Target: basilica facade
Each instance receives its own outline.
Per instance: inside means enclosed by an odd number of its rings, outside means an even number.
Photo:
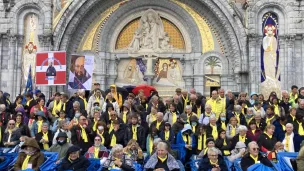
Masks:
[[[1,90],[10,93],[12,98],[23,92],[28,73],[28,68],[32,66],[32,72],[35,72],[35,56],[37,52],[54,51],[66,51],[69,66],[70,56],[74,54],[94,56],[93,82],[101,83],[101,89],[106,89],[112,84],[123,86],[143,84],[149,84],[155,86],[163,96],[172,94],[176,88],[182,88],[189,89],[193,87],[198,91],[208,96],[211,90],[219,88],[229,89],[235,92],[260,92],[267,96],[271,91],[275,91],[279,94],[282,89],[289,90],[292,85],[304,86],[304,1],[298,0],[17,0],[2,0],[0,4],[0,58],[0,84]],[[67,91],[66,86],[39,87],[46,95],[53,91]]]

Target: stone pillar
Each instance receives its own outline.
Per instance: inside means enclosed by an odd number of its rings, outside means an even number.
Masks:
[[[292,85],[295,84],[296,72],[295,67],[293,63],[293,61],[295,57],[294,49],[295,43],[295,35],[290,35],[288,38],[288,43],[287,48],[288,46],[287,53],[288,53],[287,57],[288,61],[285,61],[284,65],[287,65],[287,70],[286,75],[288,75],[286,82],[282,88],[282,89],[289,90]]]
[[[3,76],[8,78],[5,79],[9,82],[7,82],[7,87],[6,91],[12,96],[10,97],[15,97],[16,79],[15,80],[14,68],[17,66],[15,65],[18,45],[17,40],[17,36],[15,35],[10,35],[9,38],[9,43],[8,48],[9,46],[9,51],[8,58],[9,56],[7,70]],[[7,59],[2,59],[5,60]]]
[[[260,69],[258,63],[259,60],[257,58],[261,55],[257,54],[256,53],[256,49],[260,48],[260,46],[257,46],[257,39],[256,35],[249,35],[249,44],[248,42],[249,49],[249,81],[250,79],[249,89],[253,92],[257,92],[258,90],[259,81],[257,79],[257,74],[259,73]],[[254,68],[256,68],[257,71],[256,72]]]
[[[187,59],[187,57],[184,62],[186,63],[183,64],[184,68],[183,72],[183,76],[185,83],[185,88],[188,90],[192,88],[193,88],[193,67],[191,59]]]
[[[16,96],[23,93],[21,89],[22,79],[23,79],[22,72],[22,56],[23,50],[24,36],[22,35],[18,35],[17,41],[18,45],[17,44],[18,48],[17,52],[18,56],[17,54],[16,68],[15,72],[16,76],[16,86],[15,91],[16,89],[15,96]]]
[[[111,54],[111,58],[108,61],[107,67],[108,66],[109,66],[107,70],[108,80],[106,87],[106,89],[112,84],[114,84],[117,77],[117,69],[119,61],[119,60],[116,56],[112,56]]]
[[[303,35],[302,34],[296,35],[295,40],[295,50],[294,48],[295,54],[292,62],[294,67],[295,73],[294,75],[296,76],[293,84],[298,85],[303,85],[303,79],[300,77],[303,75],[302,66],[301,61],[302,63],[302,54],[303,52],[302,45],[304,45],[303,40]]]

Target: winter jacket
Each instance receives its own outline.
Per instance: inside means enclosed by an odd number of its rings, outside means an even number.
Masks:
[[[107,106],[108,104],[112,104],[113,106],[113,110],[115,110],[118,115],[120,113],[120,109],[119,105],[115,99],[112,100],[112,102],[109,102],[109,100],[107,98],[103,104],[102,109],[103,112],[106,112],[107,110]]]
[[[59,171],[73,170],[74,171],[85,171],[90,165],[90,161],[83,156],[79,156],[79,158],[73,161],[71,161],[67,158],[69,157],[67,155],[62,161],[62,162],[58,170]]]
[[[12,131],[10,139],[10,143],[11,142],[14,144],[12,145],[7,146],[5,147],[11,148],[15,147],[18,143],[19,145],[20,140],[19,139],[21,135],[19,129],[15,127]],[[2,141],[4,145],[5,142],[8,142],[9,135],[10,135],[8,131],[9,130],[5,130],[4,135],[3,133],[3,137]]]
[[[109,155],[106,147],[105,146],[101,146],[97,148],[99,148],[98,157],[98,159],[107,158],[108,158]],[[95,146],[91,146],[93,147],[90,147],[85,155],[86,158],[95,158]]]
[[[40,141],[42,138],[43,140],[43,132],[42,131],[38,133],[35,135],[36,142],[37,141],[40,147],[40,149],[44,149],[43,146],[43,145]],[[52,131],[48,130],[48,136],[47,134],[48,138],[48,144],[50,148],[52,145],[53,139],[53,135]]]
[[[164,115],[164,119],[162,119],[166,122],[169,122],[172,127],[173,123],[174,125],[173,120],[172,112],[169,111],[165,113],[167,114]],[[181,114],[177,111],[176,112],[176,118],[179,118],[177,117]],[[177,121],[177,119],[175,120]]]
[[[239,134],[238,134],[234,136],[231,141],[231,147],[236,147],[234,146],[238,143],[237,142],[241,141],[239,139]],[[248,146],[248,142],[249,144],[252,140],[250,138],[245,135],[246,136],[245,141],[246,146]]]
[[[70,146],[71,148],[72,144],[68,143],[66,143],[62,145],[56,144],[52,145],[48,151],[53,152],[57,152],[58,154],[58,160],[62,160],[66,155],[67,152]]]
[[[92,142],[93,137],[92,136],[90,128],[86,127],[85,130],[87,136],[88,142],[84,142],[84,140],[81,135],[82,135],[82,130],[79,125],[75,125],[77,126],[73,126],[71,130],[70,129],[71,133],[71,143],[74,145],[76,145],[80,147],[81,149],[82,147],[82,154],[84,154],[89,148],[90,147],[91,147],[93,143]]]
[[[110,139],[110,143],[114,134],[116,138],[116,144],[120,144],[124,146],[126,146],[128,142],[128,138],[127,131],[125,129],[121,128],[120,128],[116,131],[112,130],[109,134]]]
[[[175,136],[172,130],[169,130],[170,134],[169,132],[169,136],[168,140],[165,140],[165,130],[164,130],[160,132],[159,136],[163,141],[167,141],[168,143],[173,144],[175,143]]]
[[[206,104],[212,105],[211,106],[212,112],[216,114],[216,118],[217,118],[221,115],[219,114],[225,112],[225,107],[220,98],[213,100],[215,99],[210,98],[207,102]]]
[[[162,168],[165,170],[172,171],[179,171],[180,169],[179,165],[175,159],[172,155],[168,153],[167,159],[163,162],[159,160],[156,153],[154,153],[149,159],[145,165],[144,167],[146,171],[154,171],[155,169]]]
[[[249,153],[245,155],[241,160],[241,167],[243,171],[247,171],[247,169],[251,166],[255,164],[255,163],[254,159],[251,158]],[[269,161],[267,157],[262,155],[259,152],[258,157],[258,161],[260,161],[260,163],[269,167],[272,167],[272,163]]]
[[[256,141],[257,143],[259,136],[260,138],[260,136],[262,132],[260,129],[255,130],[254,135],[252,131],[252,130],[249,129],[246,134],[246,138],[247,137],[253,141]]]
[[[38,124],[37,123],[38,119],[38,115],[41,116],[42,116],[43,120],[43,122],[45,122],[49,124],[48,120],[47,119],[44,114],[39,112],[39,113],[36,114],[35,118],[36,118],[33,122],[31,130],[31,136],[34,137],[38,132]]]
[[[277,141],[276,137],[273,135],[271,139],[268,135],[267,135],[264,133],[262,133],[257,142],[261,150],[262,151],[264,152],[271,151],[273,150],[275,145]]]
[[[231,148],[233,147],[229,140],[226,138],[226,140],[225,140],[227,145],[224,145],[224,139],[223,139],[219,137],[220,138],[216,139],[215,143],[215,147],[219,149],[220,151],[221,149],[222,154],[225,155],[224,150],[228,150],[230,153]]]
[[[97,101],[97,100],[95,95],[91,95],[93,96],[90,96],[87,106],[86,110],[88,115],[88,116],[93,117],[94,115],[94,108],[93,104],[96,102],[98,102],[99,102],[99,106],[102,107],[103,107],[104,102],[104,98],[101,96],[99,100],[100,101]]]
[[[19,152],[17,160],[15,164],[14,165],[14,170],[18,170],[16,171],[22,170],[22,165],[24,161],[27,156],[27,155],[24,150],[26,148],[24,147],[30,146],[36,148],[37,150],[29,159],[28,163],[31,163],[32,165],[32,169],[36,171],[38,171],[39,167],[43,164],[44,160],[45,160],[44,155],[40,150],[39,146],[34,138],[30,138],[25,141],[25,142],[21,147],[22,151],[20,152]]]
[[[236,125],[235,135],[231,135],[231,133],[233,126],[231,124],[227,124],[226,131],[226,136],[228,140],[230,140],[236,135],[239,133],[238,126]]]
[[[201,171],[206,171],[213,170],[211,169],[215,166],[211,164],[208,157],[204,157],[199,164],[199,166],[198,170]],[[228,171],[227,165],[226,164],[223,158],[219,155],[218,156],[218,164],[221,171]]]
[[[143,149],[145,148],[145,140],[146,140],[144,128],[140,125],[136,125],[137,129],[136,134],[137,138],[137,142],[142,150]],[[132,124],[129,124],[127,128],[127,134],[128,132],[127,138],[128,136],[128,141],[132,139],[133,139],[133,135]]]

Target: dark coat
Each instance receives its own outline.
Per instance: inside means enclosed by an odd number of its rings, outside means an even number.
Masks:
[[[110,143],[114,134],[115,134],[116,140],[116,144],[120,144],[124,146],[126,146],[128,142],[128,138],[127,131],[124,129],[120,127],[117,131],[112,130],[109,135],[110,137]]]
[[[284,101],[280,101],[282,102],[278,105],[280,106],[284,109],[285,113],[285,116],[289,115],[289,110],[292,106],[292,104],[288,102],[289,103],[285,103]]]
[[[21,123],[20,122],[19,129],[21,136],[25,135],[29,137],[31,136],[30,133],[30,129],[29,131],[28,125]]]
[[[277,119],[273,124],[275,127],[274,135],[278,140],[285,136],[284,133],[285,135],[285,130],[283,130],[283,128],[280,122],[280,119]]]
[[[179,131],[181,131],[184,127],[184,123],[180,121],[176,121],[172,126],[172,130],[175,135],[177,135]]]
[[[144,128],[140,125],[137,125],[137,133],[136,131],[137,138],[137,142],[142,150],[143,148],[144,150],[146,143],[145,145],[145,140],[146,140]],[[129,124],[127,128],[128,137],[128,141],[132,139],[133,137],[132,124]]]
[[[288,115],[287,116],[287,123],[293,123],[295,121],[295,117],[294,116],[294,120],[290,114]]]
[[[159,126],[158,133],[159,133],[165,129],[165,123],[163,120]],[[155,127],[156,127],[157,123],[157,120],[156,120],[152,122],[150,126],[150,128]]]
[[[21,135],[19,130],[20,129],[16,128],[12,131],[11,139],[10,137],[10,142],[13,142],[14,144],[15,145],[6,146],[10,148],[16,147],[14,146],[18,144],[19,144],[20,140],[19,139]],[[3,139],[2,140],[3,144],[6,142],[8,142],[9,134],[9,132],[3,132],[5,133],[1,135],[3,135]]]
[[[168,139],[167,142],[170,144],[174,144],[175,142],[175,136],[172,130],[170,130],[170,134]],[[165,138],[165,131],[164,130],[160,132],[159,137],[164,141],[166,141]]]
[[[246,136],[253,141],[256,141],[256,143],[258,139],[262,132],[260,129],[255,130],[255,133],[253,134],[254,133],[250,130],[247,131]]]
[[[3,113],[0,113],[0,125],[4,126],[6,129],[7,124],[9,120],[9,113],[5,112],[1,112]]]
[[[196,114],[197,114],[197,111],[198,109],[196,105],[195,104],[192,108],[192,112]],[[201,114],[201,115],[205,113],[205,109],[203,105],[202,104],[200,108]]]
[[[265,129],[267,125],[265,120],[263,119],[262,118],[259,124],[257,124],[257,128],[258,128],[263,132]]]
[[[210,125],[210,122],[207,126],[206,132],[207,138],[211,138],[209,137],[214,138],[212,134],[213,129],[212,128]],[[217,128],[218,134],[220,131],[221,129],[222,128],[217,126]]]
[[[212,170],[213,167],[214,169],[214,165],[211,164],[209,160],[210,159],[206,157],[204,158],[203,158],[199,164],[199,166],[198,170],[201,171],[207,171]],[[228,171],[227,165],[226,164],[223,158],[219,155],[218,156],[218,163],[219,167],[221,170],[222,171]]]
[[[75,101],[78,101],[80,104],[80,109],[82,110],[86,110],[84,100],[79,97],[77,97],[76,96]]]
[[[234,146],[238,143],[236,142],[239,142],[239,134],[237,134],[232,138],[231,142],[231,146],[234,147],[236,147]],[[246,146],[248,146],[248,143],[252,141],[249,137],[246,136],[245,141]]]
[[[92,136],[91,131],[89,127],[86,127],[85,129],[86,135],[87,133],[88,142],[84,142],[84,141],[81,135],[81,130],[82,130],[79,125],[75,125],[77,126],[73,126],[71,130],[70,129],[71,133],[71,141],[73,145],[76,145],[80,147],[81,149],[82,147],[82,154],[83,154],[91,147],[93,143],[92,142],[93,137]]]
[[[163,102],[159,101],[158,104],[158,106],[157,111],[160,112],[165,113],[166,109],[166,107]],[[147,113],[151,114],[149,113],[151,113],[151,109],[153,105],[154,104],[150,103],[148,104]]]
[[[276,137],[274,136],[273,135],[271,139],[268,135],[267,135],[264,133],[262,133],[257,142],[261,150],[262,151],[264,152],[271,151],[273,150],[275,145],[277,141]]]
[[[294,133],[293,142],[294,144],[294,148],[295,152],[299,152],[301,147],[300,146],[301,143],[304,139],[304,137],[299,135],[299,134]],[[283,142],[283,141],[285,138],[286,133],[284,132],[283,136],[280,137],[280,139],[278,139],[278,141]]]
[[[255,164],[255,163],[254,159],[251,158],[249,154],[246,154],[241,160],[241,167],[243,171],[247,171],[247,169],[251,166]],[[259,162],[269,167],[273,167],[272,163],[268,160],[267,156],[264,156],[260,154],[258,156],[258,160],[261,161]]]
[[[294,133],[298,134],[299,132],[298,133],[299,127],[299,125],[296,119],[293,123],[294,128],[293,132],[294,130]],[[303,130],[304,128],[304,121],[302,124]]]
[[[68,158],[68,156],[64,158],[61,164],[61,165],[58,170],[59,171],[71,170],[76,171],[83,171],[87,169],[90,165],[90,161],[83,156],[81,156],[77,159],[76,160],[71,162]]]
[[[44,149],[43,146],[43,144],[39,141],[43,138],[43,134],[42,131],[38,133],[35,135],[35,138],[40,147],[40,149]],[[52,145],[53,139],[53,135],[52,131],[48,130],[48,144],[50,148]]]
[[[37,100],[32,99],[34,100],[30,100],[32,101],[28,104],[30,105],[26,105],[25,103],[24,108],[24,109],[27,115],[28,118],[30,116],[30,112],[31,108],[37,104],[36,101]]]
[[[34,147],[35,148],[39,150],[35,153],[35,154],[31,156],[28,163],[31,163],[32,165],[32,169],[36,171],[37,171],[42,164],[43,164],[44,160],[44,154],[41,152],[40,151],[39,146],[34,138],[29,138],[21,147],[21,149],[23,149],[28,146]],[[23,162],[27,155],[25,152],[19,152],[17,160],[14,166],[14,170],[18,170],[17,171],[21,170]]]
[[[239,116],[240,118],[240,123],[238,124],[242,125],[247,126],[246,118],[245,118],[244,114],[241,113]],[[233,112],[228,118],[229,121],[231,117],[236,117],[236,114]]]
[[[223,139],[219,137],[215,142],[215,147],[217,147],[220,151],[221,149],[222,154],[224,154],[224,152],[222,151],[226,150],[230,151],[234,146],[232,146],[230,142],[226,137],[226,144],[228,145],[224,145],[224,139]]]
[[[176,112],[180,114],[183,113],[183,106],[181,102],[177,102],[179,103],[174,105],[176,105]]]

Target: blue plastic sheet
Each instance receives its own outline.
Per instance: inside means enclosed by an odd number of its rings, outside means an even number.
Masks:
[[[257,170],[266,171],[275,171],[275,169],[273,168],[271,168],[259,163],[260,164],[255,164],[251,166],[246,170],[249,171],[259,171]]]
[[[93,159],[89,158],[88,160],[89,160],[91,164],[90,165],[87,169],[87,171],[101,171],[102,170],[102,166],[100,164],[100,159]]]
[[[279,170],[282,171],[293,171],[293,169],[291,165],[290,164],[290,160],[285,158],[286,157],[293,159],[295,159],[297,157],[298,153],[282,152],[281,152],[277,154],[277,157],[279,162],[277,164],[277,168],[281,169]]]
[[[42,170],[48,170],[53,171],[51,170],[56,170],[56,169],[58,165],[54,163],[57,161],[58,157],[58,153],[56,152],[44,152],[44,155],[46,159],[44,163],[39,167],[41,171]]]
[[[16,162],[13,162],[16,157],[17,159],[18,154],[16,153],[9,153],[7,154],[3,154],[0,156],[5,158],[5,159],[4,161],[0,163],[0,170],[7,170]]]

